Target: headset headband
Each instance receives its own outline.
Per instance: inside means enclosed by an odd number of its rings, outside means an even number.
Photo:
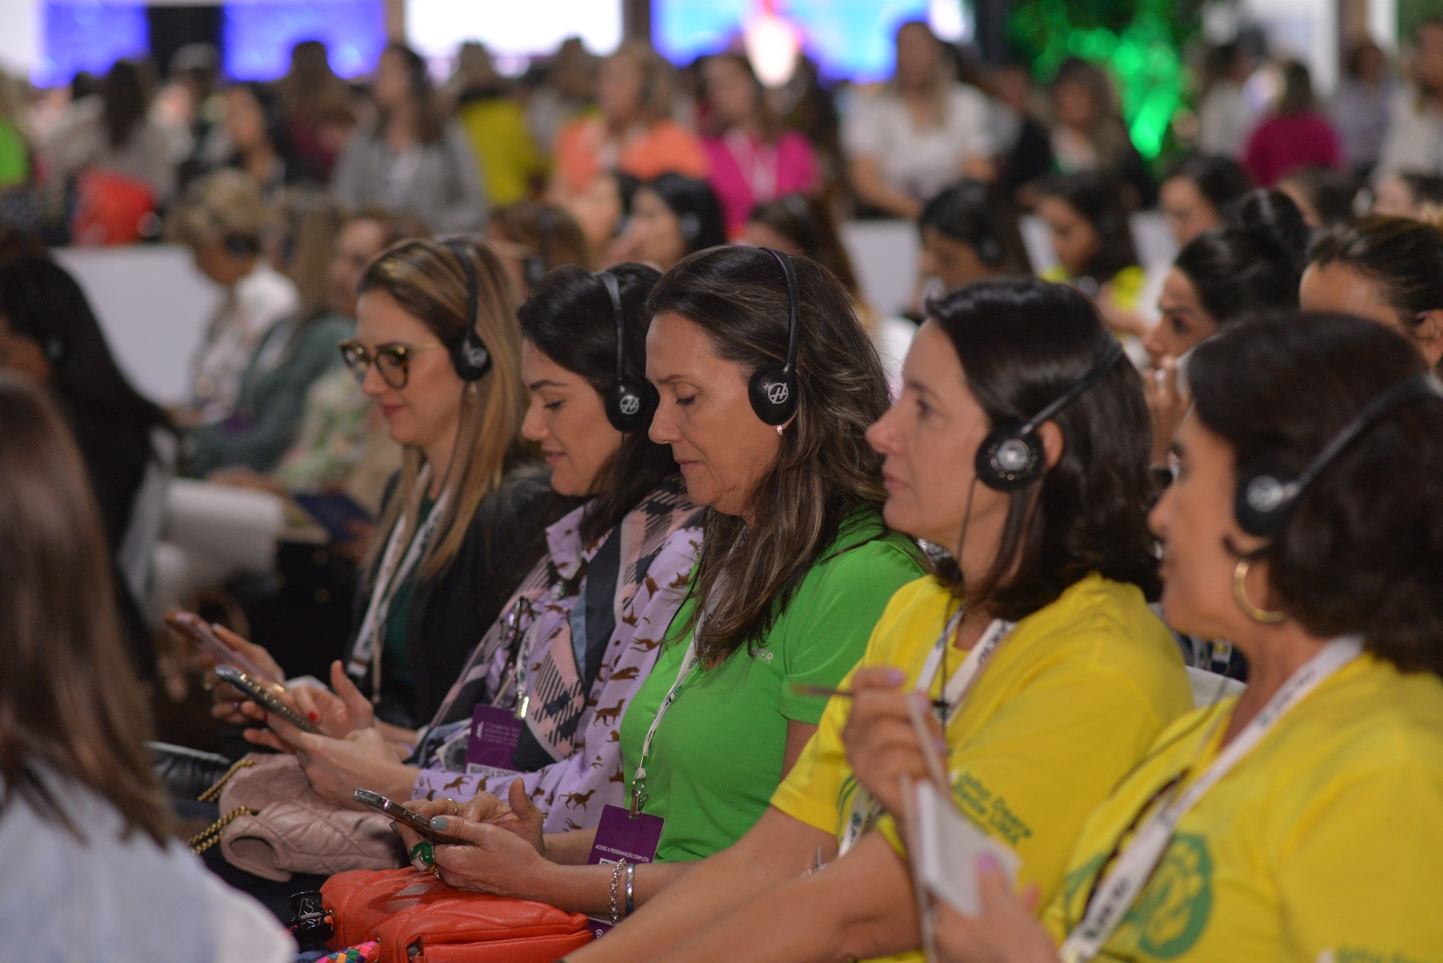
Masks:
[[[794,265],[790,256],[770,248],[763,248],[778,261],[784,272],[787,288],[789,308],[789,338],[785,366],[785,370],[789,373],[794,370],[798,348],[799,332],[799,317],[800,309],[798,284]]]
[[[596,275],[608,293],[614,314],[616,334],[616,382],[624,382],[625,320],[618,279],[609,272],[602,272]]]
[[[1018,434],[1031,433],[1068,406],[1085,392],[1115,364],[1124,353],[1122,346],[1116,339],[1108,336],[1109,343],[1102,356],[1088,373],[1063,394],[1036,414],[1017,430]]]

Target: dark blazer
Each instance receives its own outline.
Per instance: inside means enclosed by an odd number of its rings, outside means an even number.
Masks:
[[[510,459],[500,486],[482,500],[458,553],[439,576],[416,585],[408,623],[408,660],[413,686],[394,688],[383,679],[381,713],[387,720],[412,727],[423,724],[434,715],[478,641],[502,612],[503,606],[547,549],[546,528],[583,502],[554,494],[546,466],[520,453]],[[358,631],[370,598],[369,587],[357,593],[354,631]],[[384,496],[388,503],[399,477],[393,477]],[[365,586],[373,583],[374,569]]]

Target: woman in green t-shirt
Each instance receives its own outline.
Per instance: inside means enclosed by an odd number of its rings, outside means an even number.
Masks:
[[[670,444],[692,501],[708,508],[702,555],[692,576],[691,596],[673,622],[654,670],[627,710],[620,732],[628,798],[643,812],[664,818],[657,863],[630,870],[631,903],[640,904],[697,860],[732,844],[766,811],[769,798],[817,728],[826,700],[797,690],[834,687],[856,662],[891,594],[923,571],[915,545],[883,523],[880,457],[866,444],[865,429],[887,409],[888,391],[879,360],[842,287],[816,263],[760,249],[730,247],[693,254],[661,279],[648,303],[647,375],[662,399],[650,429],[654,441]],[[449,830],[471,844],[435,847],[437,875],[457,888],[535,899],[602,917],[619,915],[619,875],[611,865],[586,865],[596,830],[542,835],[540,815],[519,790],[505,804],[485,793],[463,808],[459,820],[448,801],[421,805],[427,815],[450,816]]]

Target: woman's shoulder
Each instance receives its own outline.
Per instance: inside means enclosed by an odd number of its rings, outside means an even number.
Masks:
[[[1306,732],[1301,741],[1329,746],[1329,753],[1339,761],[1339,768],[1374,771],[1422,768],[1434,773],[1443,788],[1443,680],[1429,671],[1404,673],[1387,661],[1367,653],[1340,671],[1310,698],[1310,711],[1297,714],[1297,726]]]
[[[884,588],[889,596],[901,585],[916,578],[924,571],[921,551],[913,540],[901,533],[889,529],[876,509],[869,506],[852,510],[843,521],[831,545],[822,554],[805,581],[819,590],[848,591],[852,588]]]

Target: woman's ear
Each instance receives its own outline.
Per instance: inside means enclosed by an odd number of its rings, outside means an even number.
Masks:
[[[1047,421],[1038,428],[1038,435],[1042,441],[1047,469],[1053,468],[1059,462],[1065,448],[1064,437],[1059,426],[1053,421]]]
[[[1430,367],[1436,367],[1443,358],[1443,310],[1431,310],[1420,315],[1411,331],[1412,337],[1417,348],[1424,356]]]

